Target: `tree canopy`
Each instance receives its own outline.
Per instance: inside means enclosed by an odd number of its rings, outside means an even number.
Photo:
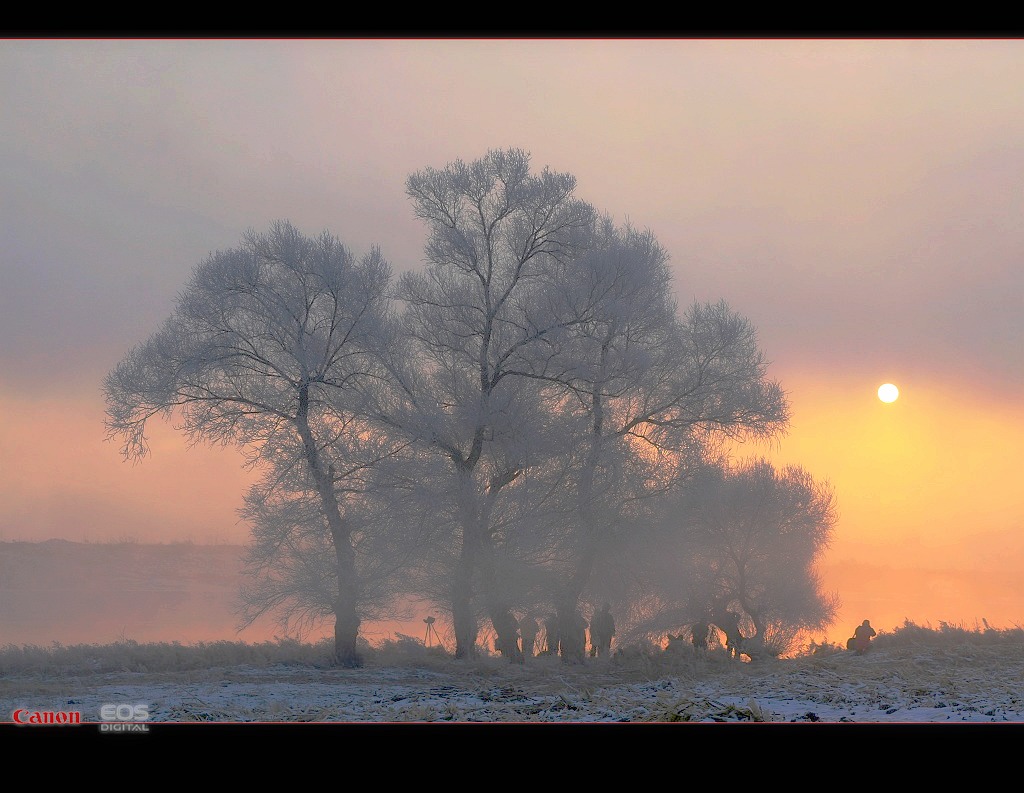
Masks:
[[[451,616],[457,658],[475,655],[482,623],[491,623],[499,652],[519,662],[518,617],[541,608],[557,614],[563,659],[582,662],[578,627],[586,601],[609,600],[631,614],[643,600],[650,624],[693,617],[698,601],[735,602],[763,635],[769,625],[816,626],[832,616],[813,576],[813,560],[825,545],[834,518],[829,492],[797,468],[777,475],[766,463],[735,471],[721,455],[724,441],[778,439],[789,424],[789,408],[782,387],[771,378],[753,326],[722,301],[678,309],[668,255],[651,231],[618,224],[575,196],[576,178],[546,168],[533,173],[527,152],[511,148],[413,173],[406,182],[407,197],[426,228],[425,265],[395,278],[377,246],[359,258],[328,232],[309,238],[284,220],[199,264],[165,325],[126,355],[104,380],[108,430],[130,460],[146,456],[146,426],[154,416],[172,420],[190,441],[239,445],[263,476],[247,497],[243,515],[253,525],[246,618],[275,611],[285,624],[307,626],[333,615],[338,663],[356,664],[360,622],[392,615],[404,599],[424,599]],[[624,619],[620,635],[644,621]]]

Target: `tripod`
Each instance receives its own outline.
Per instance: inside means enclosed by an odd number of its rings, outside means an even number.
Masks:
[[[423,620],[426,625],[426,630],[424,640],[424,644],[427,648],[431,646],[431,636],[436,641],[438,645],[443,647],[443,643],[442,643],[434,625],[435,621],[435,617],[429,616]]]

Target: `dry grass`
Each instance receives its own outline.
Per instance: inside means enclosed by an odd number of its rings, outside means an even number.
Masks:
[[[265,667],[280,664],[325,668],[332,667],[332,642],[303,643],[290,638],[258,643],[224,641],[181,644],[176,642],[142,644],[128,639],[105,645],[85,644],[66,646],[56,643],[48,647],[29,645],[0,647],[0,675],[33,673],[54,674],[125,672],[178,672],[232,666]],[[587,674],[635,679],[655,679],[668,674],[688,676],[705,673],[711,668],[729,663],[723,651],[714,651],[699,657],[686,645],[671,652],[661,652],[651,648],[627,648],[603,664],[592,659],[582,666],[562,664],[558,659],[538,658],[531,663],[558,669],[572,678]],[[924,649],[969,652],[971,648],[1024,648],[1024,628],[996,629],[985,626],[968,627],[943,623],[937,628],[919,626],[909,621],[892,632],[880,631],[873,646],[898,655]],[[508,664],[481,645],[478,658],[456,662],[441,646],[425,647],[419,639],[399,634],[374,646],[364,642],[362,649],[367,668],[414,667],[450,672],[454,667],[466,674],[488,675]],[[826,657],[846,650],[837,645],[810,643],[782,662]]]
[[[366,663],[362,669],[343,669],[331,663],[331,642],[305,644],[289,640],[260,643],[139,644],[128,640],[105,645],[0,648],[0,711],[27,706],[97,713],[99,704],[137,697],[151,703],[154,721],[253,722],[332,721],[430,722],[619,721],[631,722],[828,720],[839,721],[885,720],[912,709],[927,714],[926,719],[1012,721],[1024,717],[1019,681],[1024,673],[1024,630],[971,629],[944,624],[933,630],[908,623],[899,629],[878,634],[873,650],[861,657],[833,645],[811,645],[793,656],[738,664],[721,648],[699,655],[685,644],[670,652],[647,648],[573,665],[554,657],[539,657],[517,666],[484,651],[476,658],[457,661],[440,647],[426,647],[417,639],[401,635],[364,650]],[[776,701],[804,702],[798,714],[777,712]]]

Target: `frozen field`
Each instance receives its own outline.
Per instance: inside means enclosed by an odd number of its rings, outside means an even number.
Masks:
[[[295,663],[226,666],[175,672],[19,672],[0,679],[0,719],[9,723],[17,709],[35,712],[80,712],[83,722],[99,722],[102,705],[145,704],[149,723],[410,722],[754,722],[953,723],[976,722],[1024,723],[1024,646],[968,646],[876,649],[861,657],[846,652],[745,664],[718,657],[641,657],[624,661],[591,659],[582,667],[564,665],[556,659],[538,658],[516,667],[493,657],[461,662],[432,656],[352,670]]]

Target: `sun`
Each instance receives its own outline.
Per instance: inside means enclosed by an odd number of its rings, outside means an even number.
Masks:
[[[879,386],[877,393],[880,400],[887,403],[893,403],[899,396],[899,389],[893,384],[887,383]]]

